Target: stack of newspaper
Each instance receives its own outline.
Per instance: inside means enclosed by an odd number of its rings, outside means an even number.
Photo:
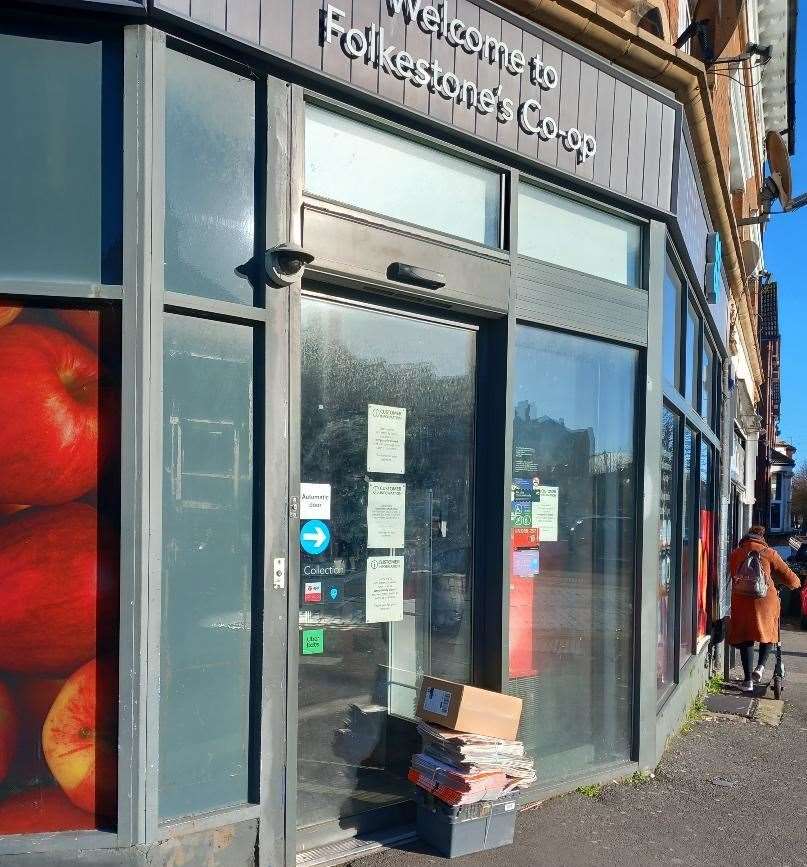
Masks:
[[[533,760],[526,756],[523,743],[481,735],[457,732],[421,721],[417,727],[423,741],[422,752],[414,755],[408,777],[411,781],[449,804],[458,805],[473,803],[484,800],[495,800],[515,789],[529,787],[536,779]]]

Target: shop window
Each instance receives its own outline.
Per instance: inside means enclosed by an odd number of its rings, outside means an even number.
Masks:
[[[35,302],[5,297],[0,303],[0,443],[3,459],[0,463],[0,835],[116,828],[117,802],[118,645],[120,481],[120,420],[121,346],[119,312],[113,305],[72,302]]]
[[[642,228],[638,224],[529,184],[519,186],[518,205],[518,240],[519,254],[637,288],[641,282],[641,254]]]
[[[540,779],[544,784],[630,757],[631,747],[635,522],[636,518],[635,399],[638,353],[627,347],[520,324],[516,336],[516,378],[513,402],[513,438],[509,639],[509,691],[524,698],[521,736],[538,763]]]
[[[684,663],[692,653],[694,645],[695,611],[695,591],[697,570],[698,530],[696,519],[697,500],[698,460],[697,435],[687,424],[684,431],[683,447],[682,522],[680,614],[680,644],[679,665]]]
[[[700,319],[692,302],[688,301],[686,310],[684,356],[685,371],[684,376],[684,396],[694,408],[698,410],[698,398],[700,394],[699,362],[700,354],[699,346],[700,338]]]
[[[165,290],[220,300],[250,304],[256,303],[260,261],[255,256],[256,118],[256,84],[253,80],[173,50],[166,50],[165,133],[165,181],[164,280]]]
[[[0,100],[6,120],[0,140],[0,163],[3,167],[3,220],[0,235],[0,265],[3,277],[47,281],[62,280],[120,284],[122,263],[122,40],[119,33],[109,36],[84,26],[75,39],[69,30],[54,32],[41,39],[43,29],[37,28],[38,38],[7,30],[0,34]]]
[[[710,426],[714,428],[716,422],[715,401],[715,353],[709,341],[704,339],[702,363],[701,408],[701,414]]]
[[[299,617],[299,676],[297,817],[300,828],[336,820],[353,824],[374,810],[410,799],[411,787],[405,779],[411,756],[420,747],[413,723],[419,677],[430,674],[466,683],[472,680],[473,485],[476,388],[476,329],[308,296],[302,300],[301,473],[303,488],[325,497],[326,506],[315,512],[302,509]]]
[[[715,481],[715,449],[703,439],[701,446],[699,517],[699,561],[696,606],[697,638],[707,635],[710,619],[709,606],[709,594],[714,584],[716,572],[716,504]]]
[[[159,815],[163,820],[245,803],[250,799],[250,694],[252,639],[252,589],[254,577],[253,523],[255,468],[254,418],[256,338],[252,327],[166,312],[164,322],[163,518],[159,762]]]
[[[681,282],[668,259],[664,281],[663,310],[663,342],[662,353],[663,373],[665,381],[675,389],[680,390],[681,371],[680,366],[682,327],[682,293]]]
[[[677,541],[677,519],[679,503],[679,484],[678,459],[680,444],[680,417],[665,405],[662,411],[662,424],[659,538],[659,569],[657,635],[657,686],[660,699],[674,685],[676,673],[675,652],[675,627],[678,590],[679,556]]]
[[[382,215],[493,247],[500,247],[502,178],[500,174],[430,147],[308,103],[306,107],[305,143],[305,190],[309,193]]]

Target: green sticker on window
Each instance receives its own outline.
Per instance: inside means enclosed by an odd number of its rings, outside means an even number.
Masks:
[[[324,651],[324,629],[315,629],[311,630],[302,630],[302,655],[309,655],[322,654]]]

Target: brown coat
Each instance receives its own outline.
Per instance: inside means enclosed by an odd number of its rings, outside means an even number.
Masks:
[[[742,540],[737,548],[731,552],[729,563],[730,574],[734,577],[742,563],[751,551],[761,551],[760,559],[768,585],[768,594],[762,598],[755,598],[732,593],[731,614],[728,635],[729,644],[735,645],[748,641],[774,643],[778,641],[780,609],[779,597],[771,576],[775,576],[780,582],[792,589],[800,587],[800,580],[775,550],[767,546],[760,537],[748,535]]]

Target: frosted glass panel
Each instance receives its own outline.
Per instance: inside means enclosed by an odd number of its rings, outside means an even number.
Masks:
[[[164,343],[162,630],[161,637],[159,812],[162,820],[244,803],[249,795],[251,628],[253,565],[254,452],[253,435],[254,367],[254,335],[251,327],[166,313]]]
[[[411,223],[491,246],[500,246],[499,226],[501,178],[499,174],[414,142],[308,104],[306,112],[305,153],[305,188],[307,192]]]
[[[234,302],[252,304],[257,276],[254,256],[255,218],[255,85],[252,80],[169,49],[166,60],[165,180],[165,290]]]
[[[520,254],[626,285],[639,287],[641,258],[641,227],[637,224],[536,187],[527,185],[520,187],[518,201],[518,245]]]

